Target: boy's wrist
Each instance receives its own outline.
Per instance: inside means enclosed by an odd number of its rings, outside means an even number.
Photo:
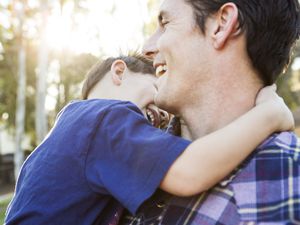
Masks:
[[[281,111],[276,104],[276,103],[269,102],[265,102],[256,106],[257,107],[259,111],[259,115],[263,117],[262,121],[264,126],[269,129],[270,134],[275,132],[280,131],[281,127]]]

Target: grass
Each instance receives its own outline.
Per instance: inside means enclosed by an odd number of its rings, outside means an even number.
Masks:
[[[4,220],[6,209],[11,199],[12,198],[7,198],[7,199],[0,201],[0,224],[4,224]]]

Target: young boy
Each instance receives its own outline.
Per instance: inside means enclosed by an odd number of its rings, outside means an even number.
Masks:
[[[115,209],[114,205],[115,199],[134,214],[142,203],[151,196],[158,187],[172,194],[183,196],[189,196],[206,190],[228,174],[261,142],[271,133],[292,128],[293,124],[292,115],[270,87],[260,93],[257,100],[259,104],[246,114],[226,127],[211,134],[192,142],[171,135],[152,126],[145,117],[147,114],[154,125],[158,124],[159,112],[146,107],[153,102],[153,98],[156,92],[154,70],[150,62],[138,56],[110,58],[101,63],[96,64],[88,74],[83,89],[83,98],[89,100],[73,101],[60,112],[53,128],[45,139],[30,156],[23,165],[17,183],[14,197],[8,208],[6,218],[6,224],[95,224],[104,224],[108,217]]]

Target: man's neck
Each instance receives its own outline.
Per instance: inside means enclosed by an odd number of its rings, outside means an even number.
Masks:
[[[262,85],[255,83],[240,83],[238,86],[236,83],[221,89],[225,85],[218,87],[214,87],[208,86],[207,90],[203,89],[202,93],[205,98],[199,96],[199,100],[196,104],[192,104],[191,107],[186,107],[183,112],[181,112],[182,117],[186,124],[188,128],[190,135],[192,139],[196,139],[210,133],[215,131],[225,126],[233,121],[254,107],[255,103],[255,99],[258,92]]]

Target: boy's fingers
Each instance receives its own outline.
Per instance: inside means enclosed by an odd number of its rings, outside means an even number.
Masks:
[[[265,86],[264,89],[275,91],[277,90],[277,85],[275,84],[271,84],[273,85]]]
[[[271,86],[274,91],[278,90],[277,89],[277,85],[275,84],[274,84],[272,85]]]

